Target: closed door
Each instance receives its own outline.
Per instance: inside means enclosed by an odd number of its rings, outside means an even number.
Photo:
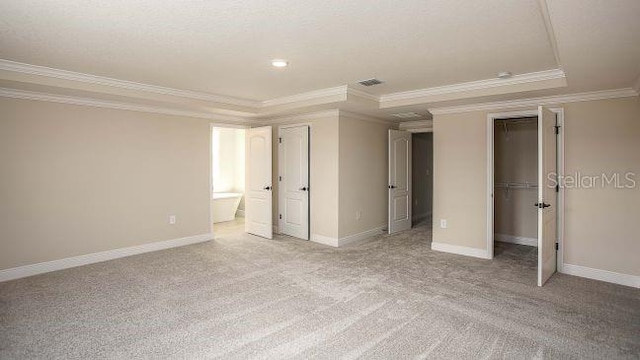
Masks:
[[[547,180],[549,175],[557,172],[556,122],[556,118],[555,114],[546,108],[540,106],[538,110],[538,201],[535,205],[538,209],[538,286],[542,286],[556,271],[556,266],[557,250],[556,246],[557,238],[557,195],[556,188],[548,186]]]
[[[306,240],[309,240],[309,195],[310,191],[309,176],[309,126],[298,126],[287,128],[281,128],[279,135],[279,185],[278,189],[279,195],[279,227],[280,233]]]
[[[405,131],[389,130],[389,177],[388,194],[389,198],[388,202],[389,206],[388,232],[390,234],[409,229],[411,228],[411,133]]]
[[[248,129],[246,133],[246,160],[245,201],[245,231],[252,234],[271,239],[273,234],[272,203],[272,128],[268,126],[264,127]]]

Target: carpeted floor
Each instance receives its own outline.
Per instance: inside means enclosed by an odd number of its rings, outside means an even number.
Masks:
[[[368,242],[338,249],[279,236],[271,241],[243,234],[200,244],[81,267],[0,284],[0,358],[240,358],[278,359],[283,358],[342,358],[385,359],[424,358],[474,359],[483,358],[534,359],[549,358],[640,359],[640,290],[559,274],[553,276],[544,288],[535,287],[535,249],[516,245],[498,245],[494,261],[482,260],[430,251],[430,230],[423,226],[395,236],[380,236]]]

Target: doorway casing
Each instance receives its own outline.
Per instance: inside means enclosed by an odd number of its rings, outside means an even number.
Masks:
[[[538,117],[538,109],[525,110],[495,113],[491,113],[487,115],[487,187],[486,191],[487,201],[487,231],[486,238],[487,254],[486,258],[493,259],[494,255],[494,151],[494,125],[496,120],[509,118],[530,117]],[[557,271],[562,273],[564,264],[563,255],[564,223],[564,201],[565,193],[563,187],[559,187],[557,198],[557,241],[558,245],[557,260]],[[556,114],[559,131],[557,137],[557,175],[560,179],[564,174],[564,132],[565,128],[563,108],[550,108],[551,111]]]

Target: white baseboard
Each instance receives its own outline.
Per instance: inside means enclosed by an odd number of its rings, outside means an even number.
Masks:
[[[537,247],[537,238],[532,238],[516,236],[504,234],[494,234],[494,240],[496,241],[516,244],[530,246]]]
[[[619,273],[571,264],[564,263],[561,272],[565,274],[583,277],[591,279],[603,281],[636,288],[640,288],[640,276],[636,276],[632,275]]]
[[[129,256],[188,245],[208,241],[213,239],[213,234],[207,234],[199,235],[145,244],[137,246],[116,249],[50,261],[28,265],[2,270],[0,270],[0,282],[12,280],[54,271],[85,265],[121,258]]]
[[[335,238],[316,234],[312,234],[311,239],[312,242],[316,242],[317,243],[334,247],[338,247],[339,246],[339,242],[338,238]]]
[[[239,217],[245,217],[245,210],[239,209],[236,212],[236,216]]]
[[[383,230],[388,225],[384,224],[376,227],[363,232],[339,238],[338,241],[338,246],[344,246],[348,244],[351,244],[363,241],[371,238],[377,235],[383,234]]]
[[[473,257],[485,259],[489,259],[488,252],[485,250],[475,248],[453,245],[442,243],[432,242],[431,247],[432,250],[444,252]]]

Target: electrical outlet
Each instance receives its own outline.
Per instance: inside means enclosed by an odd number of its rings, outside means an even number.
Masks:
[[[362,216],[362,215],[361,211],[356,211],[355,215],[355,219],[358,220],[360,220]]]
[[[169,215],[169,216],[168,220],[170,225],[172,225],[176,224],[176,216],[174,215]]]
[[[440,222],[440,228],[445,229],[447,228],[447,220],[445,219],[441,219]]]

